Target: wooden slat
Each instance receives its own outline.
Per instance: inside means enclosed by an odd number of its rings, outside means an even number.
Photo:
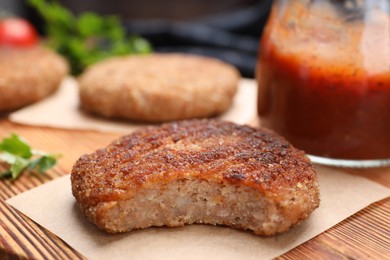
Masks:
[[[62,153],[62,157],[56,167],[44,175],[25,174],[15,181],[4,180],[0,182],[0,259],[11,259],[15,256],[23,258],[36,259],[83,259],[82,255],[71,248],[56,236],[4,203],[3,201],[22,192],[69,173],[74,162],[83,154],[91,152],[106,145],[120,135],[87,131],[76,131],[24,126],[11,123],[4,118],[0,119],[0,139],[14,132],[21,135],[36,149],[57,153]],[[278,259],[390,259],[390,198],[372,205],[340,223],[329,230],[292,250]],[[390,168],[382,168],[367,170],[349,170],[351,173],[366,177],[390,187]]]
[[[0,259],[15,258],[13,257],[33,259],[83,259],[82,255],[71,248],[61,240],[20,213],[16,211],[4,203],[4,200],[70,172],[72,166],[76,159],[85,153],[90,152],[100,147],[104,146],[120,135],[116,134],[103,134],[95,132],[76,131],[56,130],[58,129],[27,127],[11,123],[3,118],[0,121],[0,138],[4,138],[12,133],[16,133],[22,136],[36,149],[56,153],[63,154],[57,166],[44,175],[30,174],[23,174],[17,181],[5,180],[0,181]],[[0,170],[5,167],[0,166]]]
[[[364,209],[313,239],[289,252],[278,259],[307,259],[390,259],[390,198],[376,203]]]
[[[65,243],[43,228],[39,226],[23,215],[10,207],[3,202],[0,202],[0,213],[3,229],[0,229],[0,245],[5,245],[2,252],[5,255],[12,255],[20,257],[18,258],[39,259],[83,259],[83,256],[79,253],[72,249]],[[0,260],[1,258],[1,252],[0,254]]]

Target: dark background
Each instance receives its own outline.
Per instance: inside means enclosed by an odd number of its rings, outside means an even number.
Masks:
[[[238,67],[244,77],[253,77],[258,53],[259,39],[268,15],[272,0],[158,0],[145,0],[141,1],[129,0],[59,0],[60,3],[76,13],[87,11],[93,11],[104,15],[114,14],[120,17],[129,33],[143,36],[151,42],[156,52],[185,52],[217,57]],[[44,34],[42,22],[34,11],[28,7],[25,0],[0,0],[0,8],[26,18],[33,22],[38,28],[40,33]]]

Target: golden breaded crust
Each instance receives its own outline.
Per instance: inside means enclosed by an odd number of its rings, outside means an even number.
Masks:
[[[236,92],[240,76],[238,70],[232,66],[216,59],[186,54],[152,54],[150,55],[119,57],[111,58],[92,66],[79,78],[80,90],[80,97],[82,108],[93,113],[108,117],[113,117],[145,121],[153,121],[158,122],[203,117],[210,117],[224,112],[231,106],[233,97]]]
[[[68,66],[64,58],[52,51],[42,46],[35,46],[27,48],[20,48],[0,47],[0,112],[12,110],[19,108],[39,100],[53,93],[59,86],[61,82],[68,72]]]
[[[192,120],[165,124],[160,127],[150,127],[120,138],[106,147],[91,154],[82,156],[75,164],[71,173],[72,191],[82,210],[87,217],[100,228],[110,232],[121,232],[133,229],[156,225],[176,226],[184,223],[212,223],[252,229],[259,234],[272,234],[285,231],[290,227],[308,216],[319,204],[319,190],[315,170],[310,161],[302,151],[296,149],[280,136],[266,129],[257,129],[217,120]],[[189,221],[178,221],[173,217],[157,223],[151,222],[132,225],[128,219],[135,220],[135,216],[128,217],[123,211],[128,206],[138,214],[147,208],[135,208],[138,203],[133,200],[150,196],[149,190],[161,194],[150,201],[158,202],[159,196],[165,196],[158,206],[170,204],[169,200],[180,197],[180,191],[190,193],[186,198],[201,193],[209,200],[215,186],[219,190],[212,200],[218,197],[223,210],[223,201],[229,201],[229,207],[237,208],[237,203],[243,207],[238,215],[247,213],[247,205],[259,203],[261,212],[266,212],[268,221],[273,224],[265,225],[260,221],[256,221],[249,215],[243,223],[234,222],[238,217],[228,220],[215,217],[218,221],[210,221],[207,213],[207,219],[193,219]],[[225,192],[221,191],[227,187],[233,187],[240,195]],[[196,191],[187,187],[210,187],[204,191]],[[241,201],[237,198],[245,198],[247,192],[252,201]],[[176,206],[163,206],[161,210],[172,208],[178,210]],[[172,189],[168,185],[174,185],[175,194],[171,197]],[[112,217],[113,210],[120,216]],[[237,196],[233,203],[230,196]],[[140,219],[148,217],[152,214],[147,214]],[[140,204],[146,206],[148,201]]]

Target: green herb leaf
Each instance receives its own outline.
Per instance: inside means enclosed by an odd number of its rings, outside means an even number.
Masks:
[[[9,178],[13,177],[12,176],[12,174],[10,170],[7,170],[1,173],[0,174],[0,179]]]
[[[9,164],[11,164],[15,163],[16,159],[17,156],[13,154],[6,152],[2,152],[4,153],[0,153],[0,160],[1,160]]]
[[[34,160],[30,163],[28,168],[31,170],[38,170],[41,174],[45,172],[56,164],[57,160],[55,157],[48,155],[46,155]]]
[[[77,29],[82,37],[87,37],[99,34],[101,29],[104,24],[104,22],[102,18],[93,13],[88,12],[79,16],[79,18],[76,22]]]
[[[19,177],[25,170],[36,171],[42,174],[49,169],[55,166],[57,162],[58,155],[50,154],[40,151],[33,150],[21,137],[13,133],[10,137],[4,138],[0,144],[0,160],[4,162],[9,165],[9,169],[5,170],[4,172],[0,173],[0,178],[11,178],[15,179]]]
[[[9,153],[15,155],[19,156],[23,158],[29,158],[32,156],[32,152],[30,146],[21,138],[17,135],[13,133],[10,137],[3,139],[3,140],[0,144],[0,151],[4,151]]]
[[[71,67],[72,74],[77,75],[81,73],[87,66],[111,56],[131,54],[144,54],[152,52],[152,48],[148,41],[138,36],[127,36],[124,28],[117,16],[103,16],[90,12],[86,12],[76,16],[55,1],[45,0],[29,0],[30,5],[35,8],[45,21],[47,37],[47,44],[65,57],[66,57]]]
[[[10,168],[0,175],[0,176],[7,177],[11,177],[15,179],[20,175],[27,166],[29,164],[29,160],[17,155],[6,152],[2,152],[4,153],[0,153],[0,159],[10,165]]]
[[[29,161],[25,159],[20,157],[16,157],[16,159],[14,163],[12,164],[10,169],[11,173],[13,179],[16,179],[26,168],[29,165]]]

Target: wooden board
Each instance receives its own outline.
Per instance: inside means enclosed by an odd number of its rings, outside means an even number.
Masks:
[[[34,148],[52,152],[60,152],[64,155],[55,169],[49,171],[47,175],[24,175],[16,181],[0,181],[0,260],[15,257],[41,259],[83,259],[82,255],[74,250],[48,231],[33,222],[4,203],[4,200],[63,175],[67,174],[78,157],[84,154],[106,145],[120,134],[99,133],[91,131],[66,130],[18,125],[10,122],[3,116],[0,120],[0,138],[7,136],[12,132],[20,134],[29,141]],[[390,198],[370,206],[337,225],[329,230],[280,257],[280,259],[327,259],[342,258],[365,259],[369,258],[376,259],[388,259],[390,255]],[[390,168],[382,168],[367,170],[348,170],[349,172],[366,177],[390,187]]]

